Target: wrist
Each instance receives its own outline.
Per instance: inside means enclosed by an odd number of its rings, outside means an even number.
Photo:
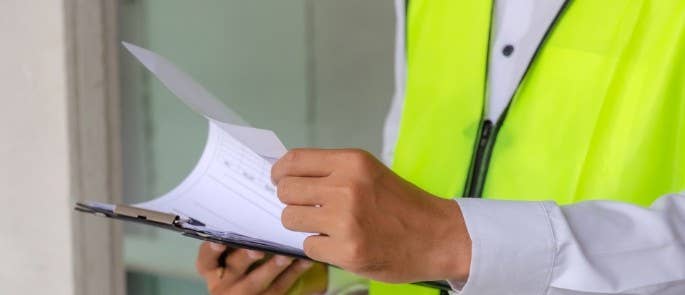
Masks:
[[[441,212],[440,217],[435,226],[437,235],[435,246],[431,256],[434,257],[435,274],[438,279],[446,279],[452,281],[466,281],[469,275],[472,251],[472,242],[467,230],[465,221],[458,203],[453,200],[443,199],[439,199]]]

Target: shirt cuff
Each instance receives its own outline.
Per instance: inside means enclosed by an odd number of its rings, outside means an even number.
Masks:
[[[519,202],[463,198],[455,201],[460,205],[472,243],[472,254],[469,278],[466,282],[450,281],[451,286],[461,295],[538,294],[545,294],[549,286],[556,255],[556,243],[549,216],[549,210],[557,205],[550,202]]]

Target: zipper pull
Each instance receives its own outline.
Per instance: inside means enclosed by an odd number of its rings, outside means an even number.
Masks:
[[[493,124],[491,120],[486,120],[482,123],[474,159],[473,159],[469,175],[467,185],[464,191],[464,197],[473,198],[480,198],[482,193],[487,169],[489,162],[493,138]]]

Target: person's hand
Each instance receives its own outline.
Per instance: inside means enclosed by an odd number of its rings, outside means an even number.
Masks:
[[[284,256],[274,256],[265,261],[265,254],[257,251],[242,249],[233,249],[225,258],[225,268],[220,267],[219,260],[222,253],[226,250],[225,246],[204,241],[200,247],[196,263],[197,271],[204,279],[211,295],[231,295],[270,294],[277,295],[286,294],[289,290],[294,291],[298,294],[313,294],[325,292],[327,281],[327,269],[323,265],[304,260],[297,260]]]
[[[283,225],[290,230],[321,234],[311,236],[304,241],[305,254],[315,260],[328,263],[369,278],[394,283],[449,279],[454,280],[466,280],[469,271],[471,255],[471,243],[460,208],[456,202],[435,197],[399,177],[368,153],[360,150],[341,150],[297,149],[289,152],[272,167],[272,176],[280,200],[287,205],[282,214]]]

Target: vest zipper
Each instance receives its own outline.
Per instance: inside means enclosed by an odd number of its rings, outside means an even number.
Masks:
[[[496,122],[492,122],[489,118],[482,121],[479,131],[478,140],[475,150],[475,156],[472,161],[462,197],[473,198],[481,198],[483,191],[493,148],[499,129],[503,123],[513,99],[513,94],[507,106]],[[557,13],[557,14],[545,33],[525,71],[524,77],[527,75],[532,65],[556,24],[571,2],[573,0],[565,0],[562,6]],[[519,87],[522,82],[524,78],[519,81]],[[490,52],[490,47],[487,52]]]
[[[477,145],[469,174],[463,196],[470,198],[478,198],[482,197],[482,193],[493,147],[496,136],[496,127],[491,120],[486,120],[482,122],[479,132]]]

